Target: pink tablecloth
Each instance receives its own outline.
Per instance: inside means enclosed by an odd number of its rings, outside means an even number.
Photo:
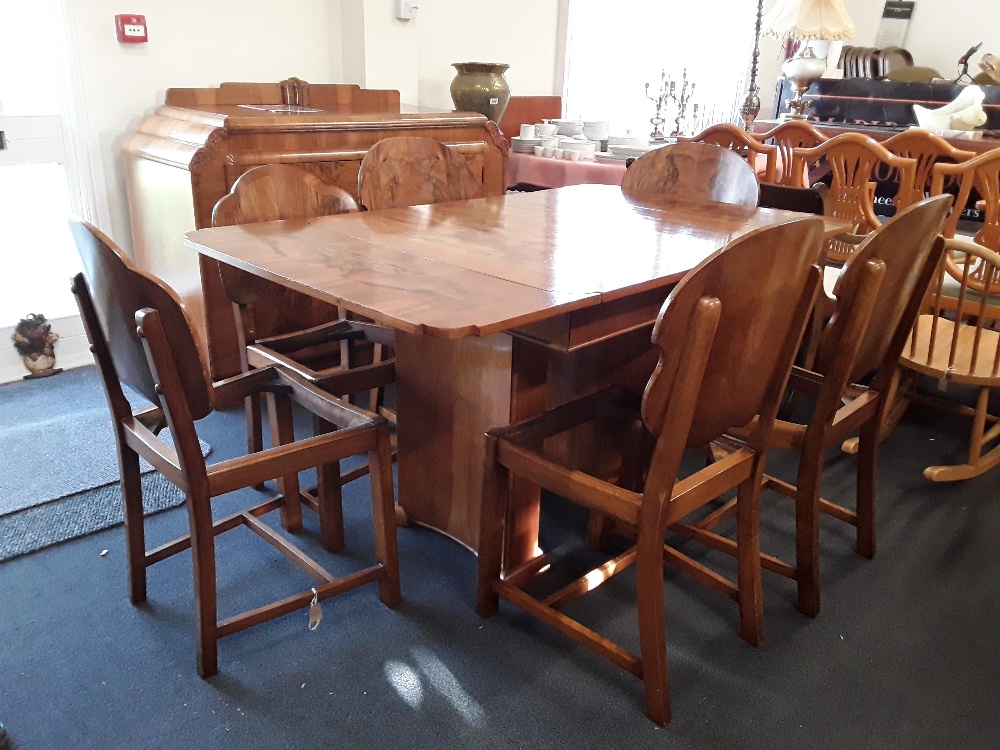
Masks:
[[[507,184],[508,188],[518,184],[528,184],[544,188],[553,188],[577,184],[597,184],[620,185],[625,172],[625,163],[604,163],[591,160],[573,162],[563,159],[540,157],[511,151],[508,156]]]

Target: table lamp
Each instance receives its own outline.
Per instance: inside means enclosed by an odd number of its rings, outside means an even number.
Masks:
[[[782,72],[790,80],[795,96],[788,102],[789,112],[785,117],[789,119],[806,119],[805,111],[810,103],[804,99],[803,95],[812,83],[821,77],[826,68],[826,59],[816,57],[808,41],[813,40],[836,41],[855,36],[855,28],[841,0],[778,0],[762,21],[763,33],[780,39],[793,38],[802,42],[795,54],[782,65]]]

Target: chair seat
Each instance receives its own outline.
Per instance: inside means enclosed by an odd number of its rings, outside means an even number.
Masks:
[[[956,322],[949,318],[922,313],[915,326],[915,341],[912,335],[903,352],[901,359],[906,366],[918,372],[936,377],[946,371],[946,380],[977,385],[989,385],[995,383],[998,377],[998,368],[991,353],[1000,350],[1000,332],[987,328],[982,329]],[[932,328],[935,344],[931,350]],[[954,347],[954,360],[949,364]]]

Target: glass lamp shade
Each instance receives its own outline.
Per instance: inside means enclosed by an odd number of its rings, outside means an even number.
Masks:
[[[779,38],[791,37],[799,40],[820,39],[835,41],[855,36],[855,27],[841,0],[777,0],[776,4],[763,19],[762,27],[765,34]]]

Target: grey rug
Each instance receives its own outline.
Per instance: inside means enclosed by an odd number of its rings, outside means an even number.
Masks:
[[[5,515],[0,517],[0,562],[37,550],[123,523],[123,514],[119,484],[113,483]],[[184,502],[184,494],[156,472],[142,475],[144,510],[148,514],[178,506]]]
[[[90,366],[41,380],[25,381],[0,387],[0,560],[23,554],[48,545],[87,534],[122,522],[116,446],[110,418],[96,369]],[[184,495],[142,461],[140,466],[147,513],[183,504]],[[207,455],[212,449],[202,441],[202,453]],[[141,404],[141,399],[130,396],[130,401]],[[169,443],[169,433],[162,434]]]
[[[0,516],[26,508],[118,481],[119,476],[115,441],[109,414],[106,408],[72,411],[44,420],[12,425],[0,429],[0,466]],[[139,469],[144,473],[152,471],[152,467],[142,459]],[[209,446],[201,442],[203,456],[209,454]],[[167,443],[172,443],[166,429],[161,435]]]

